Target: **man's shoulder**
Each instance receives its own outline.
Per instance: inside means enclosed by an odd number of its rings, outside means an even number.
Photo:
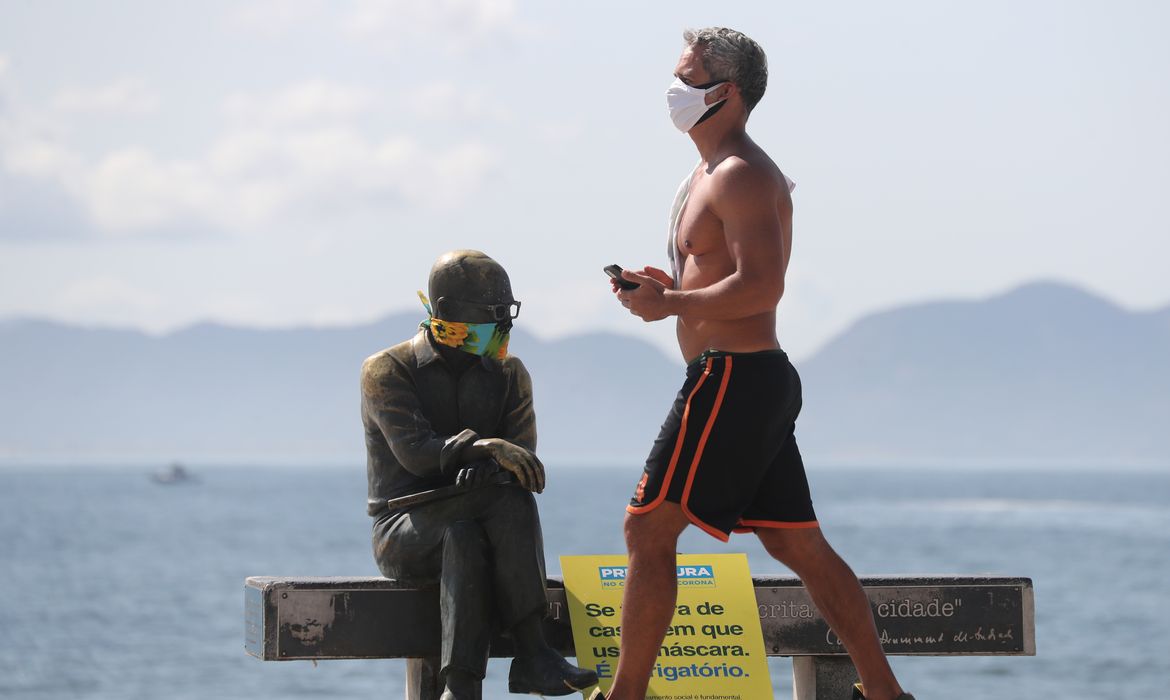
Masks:
[[[509,354],[500,361],[503,374],[510,391],[515,392],[517,397],[532,396],[532,378],[526,367],[519,357]]]
[[[528,370],[520,358],[515,355],[509,354],[499,361],[503,370],[507,374],[519,377],[529,377]]]
[[[376,383],[389,376],[404,373],[414,360],[414,348],[415,338],[411,338],[388,348],[382,350],[366,358],[362,363],[361,375],[363,387],[371,383]]]
[[[755,153],[733,154],[724,158],[717,163],[710,174],[713,184],[728,187],[753,187],[778,188],[785,178],[778,167],[764,152]]]
[[[758,205],[768,202],[776,202],[781,206],[790,206],[789,188],[787,179],[773,161],[762,150],[759,154],[735,155],[726,157],[717,164],[710,174],[714,206],[718,208],[721,204],[735,208]]]
[[[413,337],[379,351],[368,357],[363,362],[363,372],[368,369],[373,370],[383,367],[403,364],[414,359],[414,345],[417,340]]]

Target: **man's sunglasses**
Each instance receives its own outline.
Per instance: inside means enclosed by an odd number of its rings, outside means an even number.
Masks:
[[[521,301],[516,301],[506,304],[483,304],[444,297],[440,297],[435,304],[442,304],[445,302],[453,302],[466,307],[489,310],[492,314],[494,321],[501,321],[509,318],[514,319],[518,317],[521,305]]]

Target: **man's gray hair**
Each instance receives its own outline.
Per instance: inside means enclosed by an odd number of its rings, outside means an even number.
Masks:
[[[686,45],[699,53],[704,68],[713,80],[728,80],[738,87],[749,113],[764,95],[767,83],[767,60],[763,49],[753,40],[742,33],[731,29],[719,27],[710,27],[696,30],[688,29],[682,34]]]

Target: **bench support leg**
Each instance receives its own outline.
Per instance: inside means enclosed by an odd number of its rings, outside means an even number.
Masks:
[[[857,671],[848,657],[828,656],[793,656],[793,672],[794,700],[845,700],[851,697],[851,688],[858,679]]]
[[[443,690],[439,677],[440,661],[438,657],[412,658],[407,659],[405,700],[438,700]],[[482,685],[477,683],[472,700],[481,700]]]

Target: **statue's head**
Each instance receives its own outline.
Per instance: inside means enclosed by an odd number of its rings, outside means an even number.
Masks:
[[[513,297],[509,277],[502,266],[484,253],[473,250],[455,250],[444,254],[433,264],[428,281],[428,290],[435,318],[473,324],[496,323],[504,333],[511,329],[513,319],[518,315],[520,304]]]
[[[428,282],[430,302],[423,298],[431,317],[422,325],[428,328],[431,338],[440,345],[440,352],[448,356],[447,349],[456,349],[465,353],[502,359],[506,356],[510,331],[521,304],[513,298],[509,278],[503,267],[482,252],[470,250],[455,250],[442,255],[432,266]]]

